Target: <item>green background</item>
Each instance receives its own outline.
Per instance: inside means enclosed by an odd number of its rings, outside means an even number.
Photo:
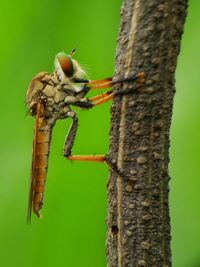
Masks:
[[[75,57],[88,71],[90,78],[95,79],[109,76],[113,74],[114,58],[119,21],[120,0],[106,0],[96,1],[88,0],[60,1],[48,0],[22,1],[1,1],[0,14],[0,71],[1,75],[0,106],[1,111],[0,154],[1,169],[0,174],[0,267],[7,267],[48,267],[58,266],[63,267],[99,267],[106,266],[105,249],[106,190],[106,184],[108,173],[106,165],[95,163],[71,163],[65,160],[61,155],[64,138],[71,121],[59,121],[54,130],[43,212],[43,218],[39,220],[33,216],[32,224],[27,227],[26,220],[27,199],[31,157],[33,126],[33,118],[25,116],[24,98],[27,86],[32,76],[43,70],[53,72],[53,61],[56,53],[64,50],[68,52],[75,46],[77,50]],[[200,145],[200,117],[199,106],[200,100],[199,79],[200,37],[199,33],[200,23],[199,17],[200,1],[191,1],[177,69],[177,87],[171,133],[171,151],[170,174],[172,178],[170,185],[171,190],[170,199],[172,230],[173,267],[200,267],[200,181],[199,177],[200,163],[199,157]],[[90,111],[78,111],[80,124],[73,152],[77,154],[104,154],[108,147],[109,115],[109,103]]]

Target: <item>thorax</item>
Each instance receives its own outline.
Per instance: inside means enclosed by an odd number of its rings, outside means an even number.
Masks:
[[[38,101],[42,101],[44,106],[43,116],[48,117],[53,117],[56,119],[62,119],[67,117],[67,113],[71,110],[69,106],[70,104],[74,104],[77,100],[78,91],[79,93],[82,88],[82,84],[76,84],[69,81],[64,84],[61,83],[55,73],[51,74],[46,72],[42,72],[34,76],[29,85],[26,95],[26,103],[30,114],[34,116],[36,111],[36,106]]]

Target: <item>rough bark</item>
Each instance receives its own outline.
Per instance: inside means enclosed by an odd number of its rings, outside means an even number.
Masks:
[[[137,83],[123,83],[115,86],[113,90],[132,88],[136,91],[131,94],[115,97],[111,110],[110,147],[110,156],[116,163],[121,172],[125,175],[121,178],[111,171],[108,186],[108,199],[109,203],[107,221],[107,255],[109,267],[171,266],[170,235],[170,223],[168,197],[169,189],[168,185],[169,181],[168,169],[169,157],[169,134],[172,114],[173,98],[175,90],[175,72],[177,59],[180,49],[180,44],[187,8],[187,0],[124,0],[121,12],[121,21],[116,58],[115,79],[128,77],[142,71],[145,73],[145,83],[137,90]]]

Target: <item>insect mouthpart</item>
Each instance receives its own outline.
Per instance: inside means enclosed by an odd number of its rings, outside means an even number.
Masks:
[[[57,54],[55,60],[55,68],[59,78],[61,81],[64,77],[63,76],[67,77],[69,78],[73,76],[74,72],[74,68],[72,60],[70,55],[68,55],[62,52],[61,52]]]

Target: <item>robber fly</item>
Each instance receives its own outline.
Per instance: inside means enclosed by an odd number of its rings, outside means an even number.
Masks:
[[[63,155],[69,160],[92,161],[106,162],[112,170],[120,174],[116,167],[109,158],[108,156],[102,155],[71,155],[72,148],[77,130],[78,123],[78,119],[75,112],[71,108],[73,105],[81,108],[88,109],[92,108],[105,102],[112,99],[116,94],[129,93],[119,91],[116,93],[111,90],[108,91],[90,98],[85,98],[86,94],[91,90],[111,87],[115,84],[125,81],[135,81],[138,83],[142,83],[144,79],[144,74],[140,73],[130,78],[122,79],[114,82],[111,77],[101,80],[87,80],[85,72],[78,63],[77,61],[72,58],[75,51],[74,48],[70,54],[66,54],[63,52],[57,54],[54,61],[55,69],[54,73],[50,74],[46,72],[41,72],[32,78],[26,94],[26,104],[29,114],[35,117],[34,134],[32,152],[32,162],[30,182],[27,222],[30,223],[32,211],[40,218],[40,211],[42,207],[44,194],[50,148],[52,130],[57,120],[59,119],[72,118],[72,124],[66,137],[64,144]]]

